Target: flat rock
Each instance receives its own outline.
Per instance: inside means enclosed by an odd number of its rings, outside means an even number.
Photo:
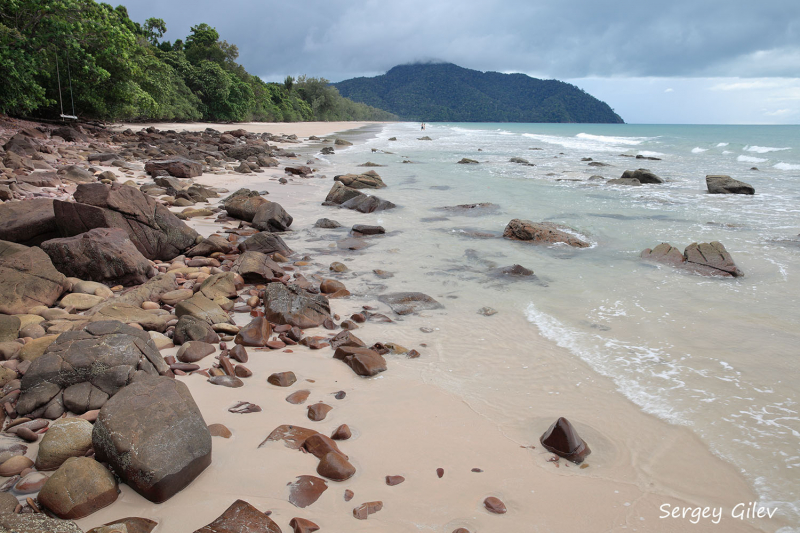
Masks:
[[[64,520],[51,518],[46,515],[41,513],[33,514],[15,514],[0,514],[0,532],[5,533],[83,533],[81,529],[72,520]]]
[[[444,306],[431,297],[423,293],[417,292],[399,292],[386,294],[379,296],[378,300],[390,306],[394,312],[400,315],[405,315],[415,313],[419,311],[440,309]]]
[[[86,516],[113,503],[118,497],[117,483],[112,474],[104,467],[94,459],[87,457],[73,457],[68,459],[48,480],[42,488],[38,495],[38,502],[61,519],[78,519]]]
[[[316,327],[321,325],[326,320],[331,318],[330,307],[326,296],[310,293],[294,284],[285,285],[281,283],[270,283],[267,287],[264,298],[265,304],[265,318],[275,324],[286,324],[303,328]]]
[[[55,269],[50,259],[44,251],[37,247],[23,249],[10,243],[0,241],[0,313],[12,315],[17,314],[24,314],[34,307],[42,305],[50,308],[69,286],[66,277]]]
[[[358,375],[366,377],[372,377],[387,369],[385,359],[378,353],[368,348],[347,346],[341,346],[334,352],[334,358],[344,362]]]
[[[179,302],[175,307],[175,312],[176,316],[181,317],[188,315],[204,321],[210,325],[222,323],[234,324],[232,318],[216,303],[200,292],[194,294],[191,298]]]
[[[374,189],[385,188],[386,185],[378,174],[374,171],[368,171],[361,174],[354,174],[338,175],[333,178],[335,182],[341,182],[344,186],[356,189]]]
[[[281,533],[280,527],[266,514],[259,511],[252,505],[242,500],[237,500],[219,517],[209,524],[195,531],[194,533]]]
[[[326,480],[314,476],[302,475],[297,477],[295,481],[288,484],[289,488],[289,502],[300,508],[304,508],[316,502],[322,494],[328,488]]]
[[[21,201],[10,201],[0,203],[0,241],[7,241],[34,247],[44,241],[60,236],[54,214],[53,200],[48,198],[34,198]]]
[[[139,517],[127,517],[107,523],[103,526],[89,530],[85,533],[150,533],[159,524],[155,521]],[[126,530],[121,530],[123,526]]]
[[[163,332],[167,329],[165,316],[155,314],[143,309],[139,306],[127,303],[120,303],[118,299],[113,299],[110,303],[99,308],[91,316],[90,321],[94,322],[99,321],[117,321],[125,323],[132,323],[139,324],[143,329]]]
[[[553,244],[562,243],[574,247],[581,248],[585,248],[591,245],[564,230],[570,229],[554,223],[546,222],[535,223],[528,220],[514,219],[509,222],[504,231],[503,237],[514,240],[529,241],[538,244]]]
[[[126,387],[108,401],[101,410],[94,427],[93,444],[97,459],[108,463],[117,475],[146,499],[156,503],[164,502],[191,483],[211,462],[211,435],[188,389],[182,382],[164,376],[138,381]]]
[[[271,254],[278,253],[285,256],[289,256],[293,253],[280,236],[269,232],[260,232],[248,238],[238,245],[241,252],[252,251],[260,252],[266,254]]]
[[[202,163],[184,158],[178,157],[167,160],[152,160],[145,163],[145,171],[151,175],[156,175],[160,172],[165,172],[171,176],[182,178],[194,178],[202,175],[203,171]]]
[[[736,194],[753,195],[755,191],[754,187],[744,182],[736,180],[726,175],[706,175],[706,181],[708,192],[712,194]]]
[[[308,398],[310,394],[310,390],[299,390],[294,392],[285,398],[288,403],[295,404],[303,404]]]

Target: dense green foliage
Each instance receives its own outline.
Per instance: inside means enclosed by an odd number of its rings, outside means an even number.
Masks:
[[[237,62],[238,48],[220,39],[216,30],[207,24],[195,25],[185,40],[162,41],[167,28],[163,20],[152,18],[141,24],[131,21],[125,8],[87,0],[0,0],[0,113],[56,118],[61,114],[61,96],[65,115],[75,112],[79,117],[113,120],[301,121],[312,120],[392,120],[393,115],[344,98],[324,79],[302,77],[296,80],[289,77],[284,84],[267,83],[249,73]]]
[[[481,72],[443,63],[428,63],[393,67],[384,75],[371,78],[356,78],[333,84],[347,98],[389,111],[406,120],[452,122],[601,123],[623,123],[622,119],[606,104],[574,86],[561,81],[535,79],[523,74],[505,74],[494,72]]]

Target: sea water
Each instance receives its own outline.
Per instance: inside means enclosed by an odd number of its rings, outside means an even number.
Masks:
[[[688,426],[717,454],[741,470],[765,504],[776,505],[800,523],[800,428],[798,372],[800,361],[800,126],[713,126],[525,124],[428,124],[424,132],[418,124],[396,123],[375,130],[365,143],[342,149],[322,160],[353,172],[367,160],[386,167],[376,169],[389,187],[375,192],[399,208],[361,217],[364,223],[382,223],[390,233],[369,255],[373,265],[396,273],[386,285],[377,280],[366,290],[416,290],[433,294],[457,314],[461,339],[450,340],[451,347],[479,346],[489,338],[482,329],[514,325],[503,340],[516,348],[494,359],[490,344],[466,360],[456,354],[441,358],[427,374],[435,383],[502,410],[501,388],[524,389],[537,357],[524,348],[533,336],[542,337],[614,382],[614,388],[644,411],[673,424]],[[681,250],[691,243],[721,241],[745,275],[737,279],[704,277],[640,261],[640,252],[666,241]],[[506,224],[514,218],[561,223],[592,244],[586,249],[532,245],[500,238]],[[754,195],[708,195],[704,179],[707,174],[725,174],[755,186]],[[638,187],[607,185],[605,181],[635,168],[647,168],[665,180],[664,184]],[[517,263],[534,271],[536,275],[518,279],[499,274],[496,269]],[[483,202],[495,204],[494,208],[447,212],[440,207]],[[488,318],[476,313],[484,305],[499,312]],[[456,164],[463,158],[478,160],[479,164]],[[530,165],[510,162],[511,157],[526,159]]]

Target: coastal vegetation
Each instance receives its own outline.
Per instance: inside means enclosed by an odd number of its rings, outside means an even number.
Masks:
[[[239,64],[237,46],[222,39],[214,28],[205,23],[196,25],[185,39],[165,40],[166,24],[162,19],[150,18],[142,24],[130,20],[125,6],[114,7],[91,0],[2,0],[0,6],[0,113],[53,119],[61,114],[61,100],[65,114],[76,114],[83,119],[124,120],[290,121],[391,120],[395,115],[343,98],[326,79],[302,76],[297,79],[288,76],[284,83],[266,83]]]
[[[590,123],[623,123],[623,119],[613,111],[610,106],[573,85],[557,80],[541,80],[522,74],[504,74],[496,72],[482,72],[447,63],[419,63],[394,67],[385,74],[370,78],[356,78],[333,84],[347,98],[392,112],[403,120],[457,122]]]

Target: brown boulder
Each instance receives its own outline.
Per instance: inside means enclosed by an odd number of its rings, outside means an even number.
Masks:
[[[725,248],[720,242],[713,241],[710,243],[694,243],[690,245],[685,249],[684,253],[687,263],[692,265],[695,269],[699,268],[705,272],[708,268],[712,274],[727,275],[733,277],[739,277],[745,275],[738,268]]]
[[[484,507],[490,512],[496,514],[505,514],[507,511],[505,504],[499,499],[495,497],[487,497],[484,501]]]
[[[0,313],[9,314],[24,314],[34,307],[42,305],[50,308],[69,286],[68,282],[65,276],[56,270],[47,254],[37,247],[24,249],[7,242],[0,241]]]
[[[326,480],[313,476],[306,475],[302,475],[297,477],[295,481],[288,484],[289,488],[289,501],[297,507],[304,508],[316,502],[323,492],[328,489]]]
[[[173,342],[179,345],[191,341],[201,341],[207,343],[216,343],[220,340],[218,335],[213,329],[209,323],[204,320],[190,315],[184,315],[180,317],[173,333]]]
[[[277,232],[287,231],[293,221],[293,217],[287,213],[281,205],[275,202],[268,201],[258,207],[252,220],[253,227],[262,231]]]
[[[117,475],[140,494],[152,502],[162,503],[191,483],[211,462],[211,435],[205,422],[187,387],[180,381],[164,377],[136,381],[126,387],[108,401],[101,410],[93,429],[93,444],[97,459],[108,463]]]
[[[328,479],[335,481],[344,481],[352,477],[356,471],[355,467],[340,453],[330,452],[321,458],[316,470],[318,474]]]
[[[626,170],[622,175],[620,179],[625,180],[638,180],[640,184],[660,184],[664,182],[664,180],[646,169],[638,169],[636,170]]]
[[[188,315],[204,321],[211,325],[224,323],[233,325],[233,321],[226,311],[216,303],[199,292],[190,298],[179,302],[175,307],[175,316],[181,317]]]
[[[294,373],[290,371],[286,372],[274,373],[267,378],[267,382],[275,386],[284,387],[288,387],[295,383],[297,379]]]
[[[269,232],[260,232],[248,238],[238,245],[241,252],[252,251],[268,254],[278,253],[284,256],[290,256],[293,252],[286,244],[280,236]]]
[[[234,340],[235,344],[245,346],[265,346],[269,340],[272,330],[270,323],[263,317],[256,317],[249,323],[240,329]]]
[[[570,422],[565,417],[560,417],[557,421],[552,424],[548,429],[540,438],[540,442],[547,450],[560,456],[574,463],[578,464],[582,463],[591,452],[587,444],[580,437]]]
[[[754,187],[746,183],[734,179],[726,175],[707,175],[706,178],[707,189],[710,194],[737,194],[754,195],[755,191]]]
[[[237,500],[219,517],[209,524],[195,531],[194,533],[281,533],[280,527],[266,514],[259,511],[254,507],[248,503],[242,500]]]
[[[53,200],[44,198],[36,198],[20,201],[13,201],[0,203],[0,240],[32,246],[37,245],[46,240],[58,237],[59,233],[54,213]]]
[[[287,324],[301,328],[318,327],[327,319],[331,318],[329,302],[323,295],[314,295],[294,284],[286,285],[279,283],[270,283],[267,287],[264,298],[265,304],[265,318],[271,322],[278,324]]]
[[[289,526],[293,529],[293,533],[312,533],[319,530],[320,528],[317,524],[309,520],[301,518],[295,517],[291,519]]]
[[[42,488],[38,495],[38,502],[60,518],[67,519],[77,519],[85,517],[114,502],[118,496],[117,483],[112,474],[98,462],[88,457],[73,457],[66,460],[62,466],[51,476]]]
[[[310,420],[315,421],[323,421],[327,415],[333,408],[329,405],[328,405],[321,402],[314,404],[307,407],[307,415]]]
[[[254,251],[246,251],[237,258],[231,268],[232,271],[238,273],[248,283],[263,283],[268,282],[275,278],[280,278],[285,275],[284,270],[266,254]]]
[[[528,220],[514,219],[509,222],[504,231],[503,237],[514,240],[531,241],[537,244],[550,244],[563,243],[573,247],[583,248],[591,246],[588,243],[565,231],[566,227],[548,222],[535,223]]]
[[[124,230],[117,228],[96,228],[76,236],[45,241],[40,246],[47,253],[57,270],[67,276],[88,280],[107,283],[111,285],[138,285],[144,283],[156,273],[152,265],[133,244]]]
[[[220,202],[230,217],[252,222],[260,207],[271,202],[261,196],[256,192],[242,189]]]
[[[371,189],[385,188],[386,185],[375,171],[371,170],[361,174],[350,174],[334,176],[334,181],[341,182],[344,186],[356,189],[362,189],[366,188]]]
[[[344,362],[358,375],[366,377],[372,377],[387,369],[385,359],[378,353],[368,348],[347,346],[341,346],[334,352],[334,359],[340,360]]]
[[[179,157],[168,160],[154,160],[148,161],[145,165],[145,171],[151,175],[162,175],[164,172],[171,176],[182,178],[193,178],[202,175],[203,171],[203,165],[199,162]]]

